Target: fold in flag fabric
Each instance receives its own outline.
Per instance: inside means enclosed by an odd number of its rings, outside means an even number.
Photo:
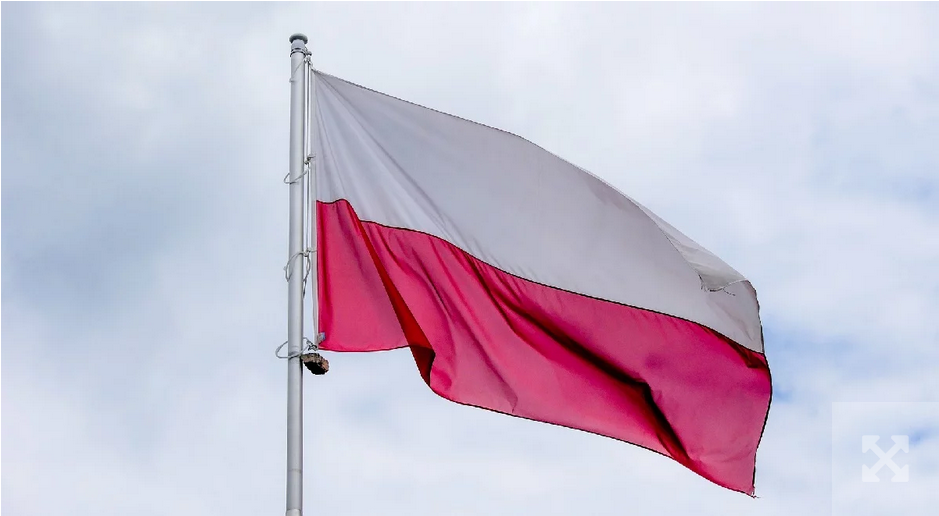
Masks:
[[[318,230],[319,328],[327,336],[321,348],[336,351],[377,351],[409,346],[426,385],[442,397],[460,403],[612,437],[668,456],[717,484],[753,495],[756,454],[769,406],[771,387],[755,290],[741,274],[636,202],[598,178],[518,136],[382,94],[315,71],[316,222]]]

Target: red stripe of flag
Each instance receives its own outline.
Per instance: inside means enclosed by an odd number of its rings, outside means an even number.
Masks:
[[[441,397],[464,404],[613,437],[666,455],[721,486],[753,495],[755,458],[771,395],[770,373],[764,357],[701,325],[672,316],[594,298],[521,279],[474,258],[448,242],[420,232],[360,221],[350,203],[341,200],[330,203],[317,202],[318,225],[319,327],[327,336],[322,348],[335,351],[375,351],[410,346],[425,382]]]

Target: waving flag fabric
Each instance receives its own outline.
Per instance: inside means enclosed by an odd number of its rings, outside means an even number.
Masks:
[[[319,329],[327,335],[321,348],[336,351],[373,351],[409,346],[425,383],[440,396],[464,404],[613,437],[664,454],[723,487],[752,494],[756,452],[768,410],[771,389],[755,290],[741,274],[636,202],[594,176],[518,136],[420,106],[317,72],[315,98],[319,304]]]

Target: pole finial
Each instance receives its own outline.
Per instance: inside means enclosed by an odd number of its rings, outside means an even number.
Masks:
[[[300,33],[296,33],[290,36],[291,54],[298,52],[305,54],[309,54],[306,45],[308,38],[304,34]]]

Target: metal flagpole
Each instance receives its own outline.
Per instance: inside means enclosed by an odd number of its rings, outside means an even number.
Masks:
[[[308,38],[300,33],[290,36],[291,52],[290,105],[289,182],[289,243],[287,268],[288,286],[288,374],[286,516],[302,516],[303,421],[302,414],[302,381],[303,365],[300,357],[303,344],[303,284],[308,250],[304,249],[304,186],[303,182],[305,139],[307,70],[305,63],[308,53],[306,46]]]

